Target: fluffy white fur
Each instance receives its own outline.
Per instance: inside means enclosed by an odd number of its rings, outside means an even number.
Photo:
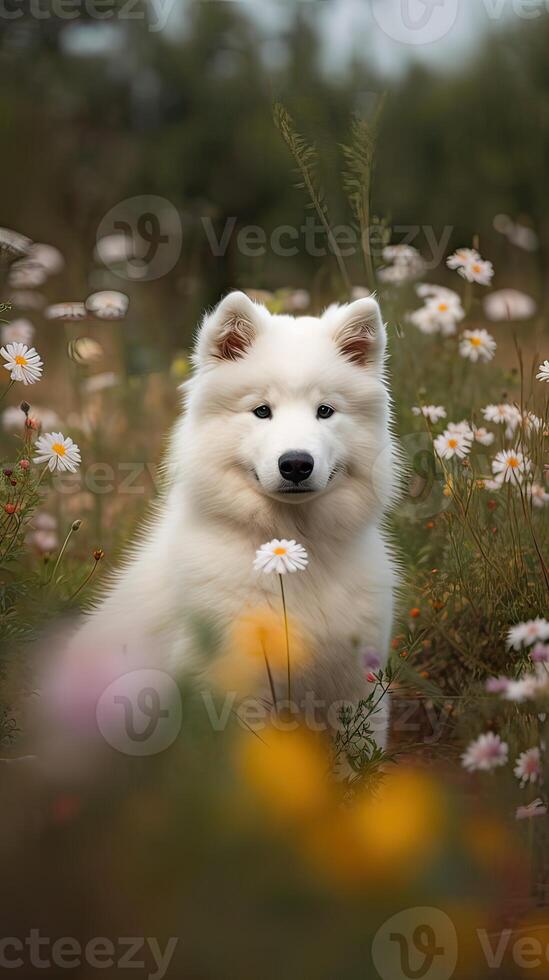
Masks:
[[[185,409],[172,434],[167,459],[168,485],[132,554],[80,632],[79,642],[102,646],[148,644],[161,664],[177,671],[196,664],[193,623],[207,620],[223,635],[244,611],[267,604],[280,613],[278,576],[253,571],[255,549],[272,538],[295,538],[309,552],[308,570],[286,577],[289,616],[298,622],[314,655],[310,663],[293,674],[293,697],[299,702],[308,690],[327,705],[343,699],[357,702],[368,686],[356,653],[357,642],[376,648],[383,662],[389,646],[396,572],[382,529],[383,516],[396,491],[388,393],[384,377],[385,332],[377,303],[368,297],[346,306],[331,306],[320,318],[273,315],[241,293],[231,293],[203,320],[196,343],[194,376],[184,387]],[[288,450],[306,451],[314,457],[314,470],[306,485],[308,493],[282,493],[277,459]],[[264,403],[271,407],[272,419],[258,419],[252,411]],[[318,420],[316,412],[321,403],[335,408],[332,418]]]

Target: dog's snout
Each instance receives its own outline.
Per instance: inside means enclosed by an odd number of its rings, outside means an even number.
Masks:
[[[314,459],[309,453],[302,451],[290,451],[281,455],[278,461],[279,470],[283,478],[297,484],[307,479],[312,473],[314,466]]]

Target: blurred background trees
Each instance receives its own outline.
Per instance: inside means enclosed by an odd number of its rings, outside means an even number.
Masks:
[[[52,241],[70,258],[64,289],[78,296],[87,288],[90,258],[102,216],[120,201],[138,194],[157,194],[171,201],[183,220],[183,247],[173,273],[154,282],[131,285],[172,337],[180,336],[182,310],[190,326],[201,308],[232,286],[267,288],[307,285],[319,271],[319,260],[301,248],[295,256],[244,256],[237,245],[237,230],[253,223],[268,235],[282,223],[300,227],[306,202],[293,185],[292,161],[271,121],[274,98],[285,102],[305,136],[317,144],[322,164],[322,179],[334,222],[351,220],[341,195],[341,143],[347,141],[351,114],[371,114],[386,91],[373,189],[373,211],[395,225],[431,226],[437,238],[451,225],[450,247],[466,243],[478,232],[484,252],[497,259],[504,243],[491,224],[501,210],[533,227],[540,239],[539,263],[545,268],[549,243],[549,221],[544,172],[549,149],[549,18],[514,23],[485,40],[477,52],[449,71],[412,63],[403,73],[386,75],[354,57],[338,71],[326,64],[316,24],[315,4],[296,3],[284,31],[268,45],[242,4],[218,2],[184,3],[185,29],[179,32],[150,30],[144,20],[116,18],[99,20],[84,14],[73,20],[30,16],[0,21],[3,55],[0,67],[0,117],[2,121],[3,224],[19,229],[35,240]],[[204,222],[220,237],[229,219],[235,225],[224,256],[213,256]],[[349,264],[353,283],[364,283],[359,253]],[[520,279],[521,249],[503,260],[516,263]]]

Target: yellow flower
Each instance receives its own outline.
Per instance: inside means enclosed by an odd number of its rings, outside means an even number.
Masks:
[[[370,876],[386,879],[386,875],[395,874],[404,879],[420,871],[435,854],[440,842],[445,820],[445,806],[441,793],[433,779],[422,772],[396,768],[384,781],[377,798],[365,797],[354,809],[354,821],[361,855]]]
[[[237,748],[237,766],[246,784],[264,810],[271,823],[293,828],[319,818],[323,811],[329,810],[333,800],[333,788],[329,781],[329,757],[318,737],[299,728],[291,732],[272,727],[260,733],[261,739],[246,733],[239,741]]]
[[[266,606],[245,613],[234,622],[224,649],[212,665],[208,673],[209,678],[214,685],[225,690],[234,690],[243,695],[248,695],[261,688],[268,688],[267,664],[275,679],[277,699],[285,699],[287,695],[285,680],[276,685],[276,671],[286,672],[287,654],[285,627],[282,611],[274,611]],[[288,622],[288,632],[293,667],[301,665],[309,658],[308,647],[297,624],[289,617]]]

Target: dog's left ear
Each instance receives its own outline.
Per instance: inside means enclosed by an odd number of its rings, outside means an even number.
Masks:
[[[347,305],[342,309],[334,331],[334,340],[341,355],[351,362],[361,366],[365,366],[382,363],[386,341],[386,334],[379,306],[375,299],[367,297],[355,301]]]
[[[212,361],[237,360],[243,357],[252,345],[257,334],[257,308],[245,293],[236,291],[226,296],[211,313],[203,319],[195,349],[195,358],[199,365]]]

